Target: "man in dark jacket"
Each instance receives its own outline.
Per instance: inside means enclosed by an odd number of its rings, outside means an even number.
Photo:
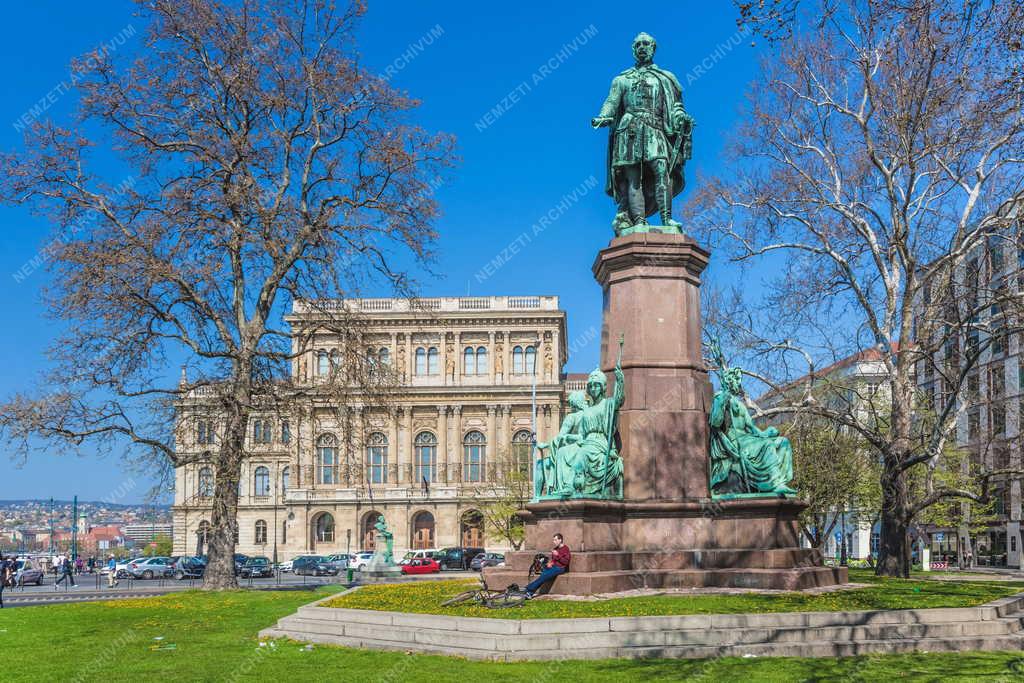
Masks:
[[[73,571],[73,564],[71,559],[65,556],[62,559],[60,567],[60,576],[54,585],[54,589],[60,584],[66,580],[69,580],[71,588],[76,588],[77,586],[74,580]]]
[[[537,578],[526,586],[525,591],[528,598],[532,598],[540,587],[568,571],[571,559],[571,553],[568,547],[564,542],[563,537],[559,532],[553,535],[553,550],[545,568]]]

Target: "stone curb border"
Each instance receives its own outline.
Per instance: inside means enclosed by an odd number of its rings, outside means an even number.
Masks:
[[[322,607],[323,603],[359,589],[353,588],[302,607],[295,614],[281,619],[276,626],[259,632],[261,637],[288,637],[300,641],[509,661],[632,657],[797,656],[839,656],[872,652],[886,652],[1024,649],[1024,592],[976,607],[836,612],[805,612],[511,620]]]

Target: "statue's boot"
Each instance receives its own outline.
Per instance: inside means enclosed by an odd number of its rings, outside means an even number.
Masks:
[[[616,236],[619,236],[623,230],[627,229],[633,226],[633,222],[630,217],[627,210],[619,210],[612,222],[612,226]]]
[[[670,186],[666,178],[663,176],[659,178],[656,188],[661,222],[664,232],[675,233],[682,233],[682,224],[672,218],[672,198]]]

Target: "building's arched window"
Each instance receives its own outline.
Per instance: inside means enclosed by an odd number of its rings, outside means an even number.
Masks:
[[[341,359],[342,359],[341,354],[337,349],[332,349],[329,355],[330,367],[330,371],[332,375],[337,374],[342,364]]]
[[[439,350],[435,347],[429,347],[427,354],[427,374],[432,375],[436,375],[440,373],[439,364]]]
[[[317,358],[316,371],[318,376],[326,376],[330,373],[329,360],[329,356],[326,350],[321,350],[317,352]]]
[[[532,375],[536,373],[536,356],[537,354],[536,347],[532,346],[528,346],[525,350],[525,374]]]
[[[376,349],[372,348],[367,348],[365,355],[366,370],[369,376],[372,376],[376,374],[378,367],[378,358]]]
[[[266,521],[262,520],[258,520],[255,524],[255,545],[265,545],[267,542],[268,530]]]
[[[533,438],[531,432],[527,430],[519,430],[513,435],[511,447],[511,452],[513,460],[512,464],[520,474],[530,475],[532,467],[532,450]]]
[[[513,362],[512,370],[513,374],[524,374],[524,352],[521,346],[514,347],[512,356]]]
[[[289,444],[291,436],[290,429],[290,421],[287,419],[282,419],[281,424],[281,444]]]
[[[265,466],[258,466],[254,472],[254,496],[261,497],[265,497],[270,495],[270,476],[269,469]]]
[[[390,365],[390,351],[387,347],[383,347],[379,349],[378,356],[378,361],[381,366],[385,367]]]
[[[418,376],[427,375],[427,350],[421,347],[416,349],[415,356],[415,374]]]
[[[324,434],[319,437],[317,444],[317,482],[321,484],[338,484],[338,453],[337,440],[335,436],[331,434]]]
[[[425,481],[430,484],[436,481],[436,464],[437,438],[433,433],[424,431],[416,435],[414,443],[415,447],[414,457],[415,481],[421,483]]]
[[[207,420],[199,420],[197,423],[197,443],[203,445],[209,445],[215,443],[215,430],[212,422]]]
[[[285,466],[283,469],[281,475],[281,491],[283,495],[286,494],[289,489],[290,485],[290,467]]]
[[[323,513],[315,519],[314,525],[314,537],[316,543],[333,543],[335,538],[335,524],[333,516],[328,513]]]
[[[488,372],[488,356],[486,347],[481,346],[476,349],[476,374],[481,375],[486,375]]]
[[[471,483],[484,481],[484,473],[486,449],[486,439],[481,432],[474,430],[466,433],[463,443],[464,448],[463,467],[463,481]]]
[[[470,510],[463,514],[460,521],[462,545],[466,547],[484,547],[485,540],[484,533],[484,519],[482,513],[477,510]]]
[[[380,484],[387,483],[388,457],[388,443],[387,438],[382,432],[373,432],[368,436],[367,443],[367,460],[368,476],[370,484]]]
[[[211,498],[214,494],[214,479],[212,469],[204,466],[199,471],[197,492],[199,497],[206,498]]]
[[[464,351],[464,366],[463,373],[466,375],[471,375],[476,374],[476,357],[474,349],[471,347],[466,347]]]

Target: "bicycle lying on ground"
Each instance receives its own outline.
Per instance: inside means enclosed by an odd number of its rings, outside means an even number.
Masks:
[[[516,584],[511,584],[504,590],[494,590],[488,588],[486,582],[481,578],[481,587],[479,588],[465,591],[441,603],[443,607],[471,602],[475,602],[491,609],[495,609],[521,606],[527,599],[527,593]],[[534,558],[528,573],[528,581],[541,573],[546,565],[546,555],[538,554]]]
[[[481,580],[482,585],[480,588],[464,591],[441,603],[442,607],[475,602],[491,609],[496,609],[521,606],[527,599],[526,593],[513,583],[503,590],[494,590],[488,588],[485,581]]]

